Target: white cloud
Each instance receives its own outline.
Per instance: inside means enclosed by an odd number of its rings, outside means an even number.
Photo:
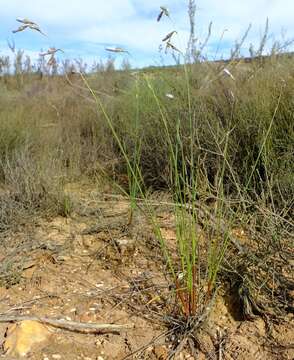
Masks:
[[[130,22],[127,21],[113,24],[112,27],[96,26],[90,27],[83,30],[77,35],[78,40],[104,43],[117,44],[139,50],[143,52],[157,51],[163,37],[173,29],[171,26],[163,24],[154,24],[154,20],[144,19],[140,20],[135,19]],[[186,33],[182,31],[180,33],[182,36]]]
[[[58,0],[52,0],[48,1],[42,0],[26,0],[25,2],[21,0],[5,0],[6,4],[1,9],[1,16],[22,17],[28,17],[44,23],[44,25],[57,25],[63,27],[69,26],[74,30],[86,24],[98,22],[110,23],[126,17],[134,16],[136,12],[134,7],[129,0],[122,1],[118,0],[97,1],[95,0],[67,0],[62,1]]]
[[[0,32],[5,39],[16,24],[15,17],[28,17],[40,23],[42,29],[49,34],[48,39],[28,32],[15,35],[18,46],[34,51],[54,45],[67,47],[71,55],[75,52],[79,56],[104,55],[103,44],[115,44],[126,47],[131,51],[134,57],[132,61],[137,64],[144,59],[154,59],[157,55],[158,47],[163,36],[168,32],[175,29],[179,32],[175,45],[184,50],[188,37],[189,23],[187,13],[187,6],[188,0],[46,0],[0,0],[1,9],[0,18]],[[229,29],[225,33],[223,39],[223,46],[228,48],[229,44],[233,45],[235,40],[241,37],[249,23],[253,25],[247,41],[258,43],[267,17],[269,17],[270,27],[270,32],[278,37],[283,29],[287,29],[288,37],[294,37],[294,24],[292,20],[294,9],[294,0],[198,0],[196,16],[196,30],[201,39],[206,36],[209,21],[213,22],[212,33],[209,46],[209,52],[213,52],[213,45],[218,43],[224,28]],[[171,21],[164,17],[159,24],[156,20],[160,5],[167,6],[171,13]]]
[[[294,4],[293,0],[249,0],[245,1],[227,0],[218,1],[214,0],[199,0],[197,3],[200,9],[197,13],[198,22],[200,22],[200,27],[203,28],[212,19],[214,27],[214,32],[220,34],[224,28],[228,29],[225,39],[232,40],[242,35],[247,26],[251,23],[253,25],[252,30],[253,35],[255,38],[259,36],[264,26],[267,16],[269,19],[270,27],[270,31],[278,35],[279,35],[282,28],[287,28],[290,34],[294,35],[294,26],[293,22]]]

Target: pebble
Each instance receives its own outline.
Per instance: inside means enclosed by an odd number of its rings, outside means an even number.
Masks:
[[[62,358],[60,354],[53,354],[52,357],[53,359],[58,360]]]

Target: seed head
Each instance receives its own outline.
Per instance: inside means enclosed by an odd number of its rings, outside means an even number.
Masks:
[[[167,8],[163,6],[160,6],[160,12],[157,18],[157,22],[159,22],[164,14],[166,16],[169,17],[169,12]]]
[[[226,68],[224,68],[223,71],[224,73],[230,77],[231,77],[232,80],[235,80],[234,76],[232,75],[230,71]]]
[[[171,49],[177,52],[181,53],[181,51],[177,48],[169,41],[167,41],[166,46],[165,52],[167,52],[168,49]]]
[[[23,24],[24,25],[19,26],[18,29],[11,31],[14,33],[21,32],[27,29],[31,29],[32,30],[37,31],[43,35],[45,36],[47,35],[43,33],[40,28],[39,25],[32,21],[26,18],[22,19],[18,18],[17,21]]]
[[[161,40],[164,42],[170,40],[173,35],[178,33],[175,31],[173,31],[169,33]]]
[[[113,47],[109,47],[104,49],[107,51],[117,53],[125,53],[129,54],[130,53],[126,50],[122,48],[118,47],[112,48]]]
[[[39,54],[39,55],[44,57],[44,56],[57,54],[55,53],[59,51],[61,52],[65,52],[63,50],[58,48],[59,49],[57,49],[53,47],[50,48],[45,52]]]

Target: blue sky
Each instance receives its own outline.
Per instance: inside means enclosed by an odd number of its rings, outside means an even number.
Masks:
[[[74,59],[82,58],[90,64],[95,60],[106,59],[108,55],[104,48],[108,46],[113,47],[117,46],[126,48],[131,54],[129,60],[133,66],[140,66],[166,64],[172,62],[170,57],[160,57],[158,50],[162,38],[170,31],[177,30],[178,34],[173,41],[178,48],[184,49],[188,38],[189,24],[187,14],[187,0],[52,0],[0,0],[1,7],[0,20],[0,55],[8,54],[7,40],[14,40],[17,49],[22,49],[35,60],[40,50],[53,46],[63,48],[66,54],[58,56]],[[275,39],[294,38],[294,0],[197,0],[196,29],[198,37],[204,39],[209,22],[213,22],[211,37],[206,50],[207,54],[213,57],[218,46],[220,56],[225,56],[229,54],[229,50],[242,35],[251,22],[252,26],[247,41],[244,45],[244,52],[251,42],[257,44],[260,39],[267,16],[269,19],[271,40]],[[35,32],[27,31],[13,35],[11,31],[19,26],[15,17],[26,17],[40,24],[41,28],[49,37],[45,37]],[[161,5],[167,6],[171,14],[171,20],[165,18],[159,23],[155,22]],[[118,65],[123,58],[121,54],[116,56]],[[224,34],[221,43],[219,38]]]

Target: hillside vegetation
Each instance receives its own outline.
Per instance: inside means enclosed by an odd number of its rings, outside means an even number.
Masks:
[[[257,60],[249,65],[239,61],[230,65],[207,63],[170,69],[158,68],[151,71],[123,71],[105,70],[87,75],[87,80],[108,114],[128,156],[132,158],[139,143],[139,165],[144,181],[144,191],[165,190],[172,192],[172,167],[170,163],[170,146],[178,152],[177,165],[181,172],[185,166],[185,182],[192,172],[197,183],[197,198],[217,197],[218,185],[221,178],[224,195],[227,200],[242,201],[242,209],[253,213],[258,205],[289,219],[293,203],[294,187],[293,175],[294,103],[293,97],[294,79],[294,59],[271,56],[264,61]],[[63,183],[84,177],[94,180],[98,174],[126,183],[127,168],[126,161],[103,115],[79,74],[64,76],[46,76],[41,78],[36,75],[23,73],[15,76],[6,75],[1,77],[0,114],[0,175],[3,186],[10,188],[10,195],[20,207],[28,208],[56,207],[55,196],[60,196]],[[224,72],[227,66],[234,80]],[[6,215],[2,214],[4,224]]]

